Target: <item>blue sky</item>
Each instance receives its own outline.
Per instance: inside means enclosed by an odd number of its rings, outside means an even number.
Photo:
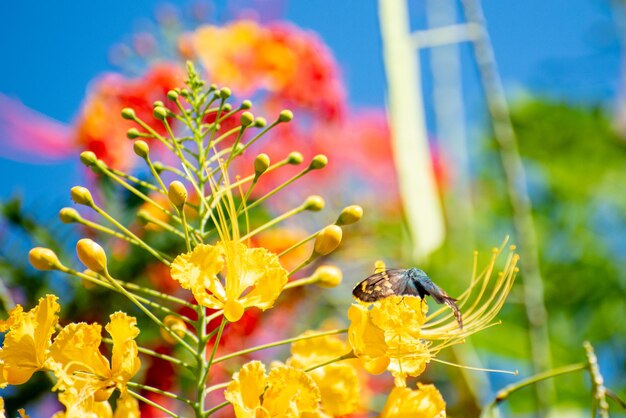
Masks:
[[[78,109],[90,80],[103,71],[110,70],[107,56],[111,45],[129,38],[132,31],[154,15],[154,10],[160,3],[143,0],[128,1],[114,0],[106,2],[36,2],[7,2],[3,5],[4,17],[0,30],[0,42],[3,64],[0,68],[0,92],[20,100],[28,106],[64,122],[70,122]],[[483,3],[502,77],[511,98],[527,92],[571,100],[603,104],[610,107],[619,85],[620,50],[609,3],[598,0],[488,0]],[[302,27],[316,31],[330,47],[340,63],[351,101],[356,106],[384,106],[385,83],[377,16],[377,1],[282,1],[278,10],[269,7],[277,1],[255,0],[244,3],[256,6],[261,16],[287,19]],[[0,199],[16,193],[27,195],[27,202],[48,198],[66,200],[67,189],[79,180],[75,160],[40,166],[13,162],[0,157]],[[463,54],[466,106],[470,111],[470,123],[482,126],[482,98],[476,83],[476,71],[471,62],[469,49],[465,48]],[[412,28],[423,28],[424,14],[423,1],[412,1]],[[224,14],[225,7],[219,1],[217,10]],[[424,78],[428,93],[428,77]],[[181,7],[190,4],[182,1]]]

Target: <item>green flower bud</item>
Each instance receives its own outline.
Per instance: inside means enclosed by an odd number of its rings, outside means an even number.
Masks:
[[[300,152],[293,152],[289,154],[288,159],[288,163],[292,165],[297,165],[301,163],[302,163],[304,157],[303,156]]]
[[[256,158],[254,162],[255,174],[256,176],[260,176],[262,174],[267,170],[270,165],[270,159],[268,155],[263,153],[264,154],[259,154]]]
[[[168,100],[172,101],[176,101],[177,100],[179,95],[178,94],[175,90],[170,90],[169,92],[168,90],[167,96]]]
[[[260,128],[264,127],[268,124],[267,123],[266,119],[262,117],[259,117],[255,119],[254,124],[255,127]]]
[[[167,115],[167,109],[162,106],[158,106],[153,109],[153,115],[157,120],[161,120],[162,121],[166,119]]]
[[[230,103],[226,103],[223,107],[223,110],[227,112],[231,111],[232,109],[232,105]]]
[[[68,224],[73,223],[79,221],[81,218],[80,214],[73,208],[67,207],[60,209],[59,216],[60,219],[63,223]]]
[[[246,110],[250,109],[252,106],[252,102],[249,100],[244,100],[241,105],[241,109]]]
[[[138,140],[134,142],[133,147],[135,154],[143,159],[147,159],[149,156],[149,146],[145,141],[141,140]]]
[[[164,171],[164,166],[162,162],[156,161],[157,162],[153,162],[153,166],[156,172],[159,174]]]
[[[71,198],[75,203],[91,207],[95,206],[92,196],[90,192],[87,188],[80,186],[76,186],[71,188],[70,193],[71,191]]]
[[[164,103],[162,101],[158,100],[154,102],[153,103],[153,107],[164,107]]]
[[[328,160],[326,156],[322,154],[318,154],[320,155],[317,155],[313,158],[309,167],[309,169],[314,170],[320,169],[325,167],[328,163]]]
[[[282,123],[289,122],[293,119],[293,113],[289,110],[284,110],[280,112],[278,120]]]
[[[107,265],[107,258],[104,249],[98,244],[92,240],[84,238],[78,241],[76,248],[77,254],[81,262],[88,268],[97,273],[105,272]]]
[[[361,219],[363,214],[363,210],[361,206],[357,205],[352,205],[344,208],[340,214],[336,222],[336,225],[349,225],[355,223]]]
[[[231,90],[227,87],[223,87],[219,92],[219,97],[223,99],[225,99],[229,98],[232,94]]]
[[[128,139],[134,139],[141,136],[141,135],[138,129],[134,128],[130,128],[127,132],[126,135]]]
[[[96,163],[98,159],[94,153],[90,151],[85,151],[80,154],[80,159],[83,164],[88,167],[90,167]]]
[[[246,127],[251,125],[254,121],[254,115],[250,112],[243,112],[240,117],[240,122],[242,126]]]
[[[305,210],[314,211],[320,211],[324,208],[325,204],[324,200],[321,196],[315,195],[312,196],[309,196],[305,201],[303,205]]]
[[[124,108],[121,113],[122,118],[123,118],[127,120],[134,120],[136,117],[135,111],[133,109],[129,108]]]

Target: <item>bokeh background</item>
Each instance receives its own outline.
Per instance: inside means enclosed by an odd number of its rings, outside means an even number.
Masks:
[[[446,227],[444,244],[416,260],[402,202],[409,197],[399,195],[385,116],[387,83],[377,2],[259,1],[183,2],[168,4],[146,1],[93,3],[13,2],[4,4],[0,38],[3,65],[0,69],[0,203],[4,213],[0,229],[0,273],[5,293],[20,303],[35,300],[49,285],[74,299],[72,310],[89,316],[83,293],[53,275],[45,279],[26,265],[29,247],[48,242],[70,254],[72,238],[81,232],[68,230],[57,219],[58,209],[69,204],[69,187],[84,183],[85,171],[77,156],[82,149],[71,137],[102,73],[115,71],[127,77],[140,77],[161,61],[182,62],[177,36],[203,25],[227,26],[238,19],[248,19],[261,26],[290,21],[288,36],[308,33],[328,57],[324,74],[339,84],[327,97],[344,113],[335,120],[324,113],[324,91],[310,92],[314,106],[297,108],[316,127],[314,139],[301,132],[290,143],[306,154],[322,151],[329,155],[332,173],[340,177],[341,191],[332,176],[314,178],[309,185],[335,206],[354,202],[364,205],[366,215],[362,223],[349,237],[337,260],[345,270],[345,283],[330,296],[312,293],[294,301],[289,309],[298,313],[315,306],[317,313],[291,326],[298,331],[346,311],[352,285],[369,274],[376,259],[384,259],[388,265],[402,267],[418,263],[453,296],[464,289],[470,276],[473,249],[487,253],[508,234],[516,244],[523,240],[516,229],[499,146],[493,135],[484,91],[471,43],[458,43],[458,84],[451,86],[462,99],[463,113],[450,120],[437,113],[437,75],[445,69],[430,49],[420,51],[422,98],[436,183]],[[588,340],[595,346],[607,387],[626,397],[626,215],[626,125],[624,73],[625,13],[622,2],[595,0],[515,1],[483,1],[484,14],[524,165],[537,243],[540,279],[547,316],[542,326],[548,337],[546,365],[557,367],[585,360],[581,342]],[[524,268],[502,317],[504,324],[474,337],[468,345],[448,353],[448,360],[470,365],[520,371],[520,377],[463,371],[432,364],[423,380],[436,382],[448,403],[450,416],[475,416],[499,388],[532,374],[537,365],[531,350]],[[590,416],[590,384],[587,376],[581,373],[553,380],[543,391],[543,400],[532,387],[518,393],[501,408],[504,416]],[[409,2],[411,30],[427,30],[438,11],[457,24],[464,21],[462,5],[451,0],[447,11],[433,1]],[[450,122],[463,131],[468,167],[461,167],[457,150],[446,137]],[[33,392],[8,394],[23,404]],[[139,269],[120,260],[120,269],[137,273]],[[399,173],[406,178],[423,175],[420,167],[411,173]],[[626,416],[616,403],[610,404],[616,416]],[[345,158],[358,148],[359,158]],[[120,109],[107,109],[115,119]],[[305,222],[320,225],[320,219]]]

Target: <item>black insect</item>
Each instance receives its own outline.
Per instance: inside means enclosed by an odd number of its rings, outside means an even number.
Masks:
[[[387,297],[408,295],[417,296],[423,299],[425,295],[430,295],[439,304],[445,303],[451,308],[458,323],[461,330],[463,326],[461,313],[456,304],[456,299],[448,296],[446,292],[433,283],[423,270],[415,268],[408,269],[389,269],[373,274],[355,286],[352,293],[354,297],[364,302],[374,302]]]

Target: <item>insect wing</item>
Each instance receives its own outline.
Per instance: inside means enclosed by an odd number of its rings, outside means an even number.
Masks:
[[[355,286],[352,293],[354,297],[364,302],[373,302],[390,296],[406,294],[407,284],[406,269],[389,269],[373,274]]]

